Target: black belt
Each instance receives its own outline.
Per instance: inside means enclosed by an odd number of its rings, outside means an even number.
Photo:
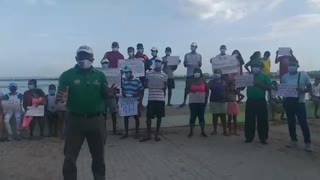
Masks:
[[[101,116],[103,114],[101,112],[93,113],[89,113],[85,114],[79,113],[70,112],[71,115],[78,117],[89,118]]]

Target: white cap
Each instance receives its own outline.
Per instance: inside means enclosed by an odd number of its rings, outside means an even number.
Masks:
[[[194,41],[191,45],[191,46],[198,47],[197,43],[195,42]]]
[[[159,50],[155,47],[152,47],[151,51],[157,51]]]
[[[77,51],[77,53],[81,52],[85,52],[91,54],[93,54],[93,49],[91,47],[84,45],[82,46],[80,46]]]
[[[156,57],[155,61],[159,61],[163,62],[163,59],[159,57]]]
[[[107,59],[102,59],[101,62],[101,64],[105,63],[109,63],[109,60]]]

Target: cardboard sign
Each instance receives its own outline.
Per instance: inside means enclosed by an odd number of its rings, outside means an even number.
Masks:
[[[179,65],[180,63],[180,57],[178,56],[168,56],[167,59],[167,65],[171,65],[169,66],[174,65]]]
[[[44,115],[44,105],[41,105],[36,107],[34,106],[28,106],[27,109],[26,116],[39,117],[43,117]]]
[[[98,68],[100,71],[104,73],[107,79],[108,84],[110,87],[114,84],[117,87],[121,87],[121,74],[120,69],[116,68],[109,68],[105,69],[101,68]]]
[[[254,78],[253,74],[246,74],[242,75],[239,75],[235,76],[235,87],[237,88],[244,87],[253,86],[254,84]]]
[[[222,72],[222,74],[227,74],[238,73],[239,71],[239,63],[237,59],[233,56],[232,55],[228,55],[222,56],[219,55],[211,59],[212,69],[213,73],[215,69],[220,69]]]
[[[283,97],[298,97],[297,85],[284,84],[280,84],[279,86],[278,84],[278,88],[277,95]]]
[[[278,55],[281,56],[291,56],[291,51],[293,50],[289,47],[280,47],[278,50]]]
[[[20,109],[22,110],[20,100],[18,99],[13,99],[11,100],[5,100],[1,101],[2,106],[4,114],[5,113],[9,111],[16,111]]]
[[[119,60],[118,63],[118,67],[122,69],[126,66],[130,66],[132,68],[132,72],[135,78],[136,77],[144,77],[145,75],[145,70],[144,63],[142,59],[137,59],[131,60],[132,59],[128,60]]]
[[[189,103],[205,103],[205,99],[206,101],[205,96],[206,94],[205,93],[201,93],[197,92],[199,93],[189,93]]]
[[[131,116],[138,115],[138,102],[136,97],[120,97],[119,100],[119,115],[123,117],[127,116]]]

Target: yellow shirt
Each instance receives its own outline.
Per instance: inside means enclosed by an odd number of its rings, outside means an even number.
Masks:
[[[264,63],[264,67],[262,71],[262,72],[267,75],[270,76],[270,73],[271,63],[270,59],[266,60],[262,59],[263,65]]]

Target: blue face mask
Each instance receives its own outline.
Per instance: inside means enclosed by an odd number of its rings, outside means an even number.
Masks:
[[[35,85],[28,85],[28,89],[31,90],[35,88]]]
[[[297,66],[289,66],[288,69],[289,73],[296,73],[298,68]]]
[[[212,78],[217,80],[218,79],[222,78],[221,77],[221,74],[213,74]]]
[[[155,62],[155,68],[161,68],[162,64],[161,62]]]
[[[109,68],[109,64],[105,63],[103,65],[102,63],[102,68],[105,69]]]
[[[54,95],[56,92],[56,90],[52,89],[47,92],[51,95]]]
[[[259,67],[252,67],[252,73],[256,75],[260,73],[261,72],[261,68]]]

